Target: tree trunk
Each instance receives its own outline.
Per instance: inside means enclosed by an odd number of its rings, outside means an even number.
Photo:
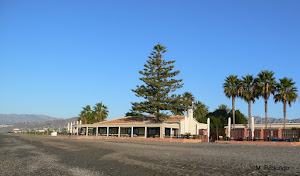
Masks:
[[[102,121],[102,109],[99,113],[99,117],[98,121]]]
[[[232,106],[233,120],[233,128],[235,128],[235,97],[232,97]]]
[[[217,137],[217,140],[219,140],[218,129],[218,124],[216,127],[217,132],[216,130]]]
[[[251,101],[248,101],[248,128],[251,129]]]
[[[284,130],[286,126],[286,100],[283,102],[284,106],[284,110],[283,108],[284,112]]]
[[[265,98],[265,120],[266,128],[265,126],[266,130],[268,128],[267,123],[268,121],[267,110],[268,112],[267,103],[268,100],[266,99],[270,98],[268,96],[268,90],[269,92],[268,87],[269,87],[268,84],[267,82],[266,87],[265,92],[266,90],[265,95],[266,95]]]
[[[268,119],[267,114],[268,110],[267,105],[267,99],[265,99],[265,129],[269,128],[268,127],[267,124],[268,126]]]

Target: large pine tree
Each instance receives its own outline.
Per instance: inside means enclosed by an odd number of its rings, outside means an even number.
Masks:
[[[160,45],[162,44],[157,44],[154,48],[145,65],[143,70],[139,72],[143,77],[139,79],[144,82],[144,85],[138,86],[136,87],[138,88],[131,91],[135,92],[137,97],[142,97],[147,101],[139,102],[132,103],[133,107],[133,110],[137,111],[141,113],[148,113],[154,115],[157,122],[164,119],[169,117],[167,111],[171,110],[171,103],[174,96],[172,97],[171,93],[177,89],[183,87],[182,79],[177,79],[172,78],[180,73],[180,71],[173,71],[175,65],[171,65],[176,61],[167,61],[162,58],[164,53],[167,51],[165,46]]]

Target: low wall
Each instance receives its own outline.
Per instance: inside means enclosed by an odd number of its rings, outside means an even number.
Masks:
[[[94,136],[72,136],[72,138],[83,139],[108,139],[125,140],[132,140],[149,141],[158,141],[169,142],[173,142],[190,143],[199,143],[203,141],[200,139],[179,139],[161,138],[149,138],[131,137],[112,137]]]
[[[275,142],[269,141],[271,142],[267,141],[214,141],[217,143],[235,144],[239,144],[252,145],[276,145],[293,146],[300,146],[300,142]]]
[[[290,139],[291,140],[295,138],[299,139],[300,137],[300,128],[296,130],[288,129],[284,129],[281,127],[269,129],[264,129],[266,128],[262,127],[259,129],[255,129],[254,134],[254,138],[257,139],[262,139],[266,140],[268,138]],[[234,139],[245,139],[247,138],[252,139],[252,131],[246,127],[243,128],[231,129],[231,138]],[[227,137],[228,135],[228,128],[225,128],[225,131]]]

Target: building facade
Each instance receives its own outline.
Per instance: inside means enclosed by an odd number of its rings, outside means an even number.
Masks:
[[[199,130],[207,130],[207,124],[200,123],[195,119],[193,117],[193,113],[192,109],[188,109],[188,116],[173,116],[160,122],[155,122],[153,117],[149,116],[130,116],[112,120],[99,122],[92,124],[79,124],[81,123],[74,124],[70,132],[77,135],[88,135],[102,136],[127,137],[145,137],[143,138],[152,137],[156,137],[163,138],[167,137],[170,138],[174,138],[179,137],[186,134],[193,135],[199,135]]]

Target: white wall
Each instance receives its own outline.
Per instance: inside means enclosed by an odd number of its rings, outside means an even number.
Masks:
[[[191,135],[198,135],[199,128],[200,129],[207,129],[207,124],[203,123],[199,123],[196,119],[193,118],[193,112],[190,108],[189,110],[188,112],[188,116],[186,116],[186,118],[180,121],[180,127],[181,125],[180,133],[183,134],[187,133],[191,133]],[[187,125],[184,124],[186,123]],[[197,128],[196,126],[197,124]]]

